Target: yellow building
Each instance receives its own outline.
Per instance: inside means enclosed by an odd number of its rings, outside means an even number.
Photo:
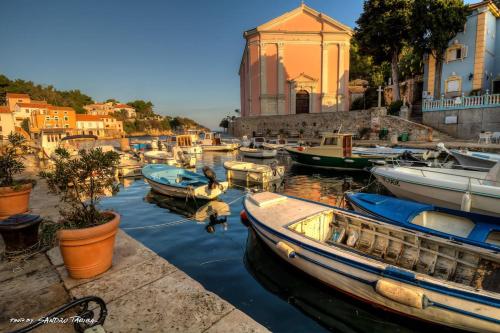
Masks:
[[[120,137],[122,136],[124,132],[123,127],[123,122],[116,119],[110,116],[102,115],[104,116],[99,116],[100,118],[104,123],[104,127],[106,135],[106,136],[111,137]]]
[[[13,113],[9,110],[8,106],[0,106],[0,143],[7,139],[8,135],[12,133],[15,133],[15,127]]]

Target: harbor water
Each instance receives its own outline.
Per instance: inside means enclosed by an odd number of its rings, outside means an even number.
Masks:
[[[319,332],[324,331],[347,332],[425,332],[434,329],[451,333],[451,329],[435,326],[395,315],[369,306],[324,286],[319,282],[290,266],[275,255],[248,229],[240,222],[239,214],[242,209],[242,202],[247,190],[242,183],[232,187],[219,198],[220,202],[209,204],[169,198],[152,193],[148,184],[140,178],[123,180],[119,194],[103,199],[102,206],[120,212],[122,219],[121,227],[129,234],[187,273],[209,290],[220,296],[274,332]],[[346,172],[317,170],[292,164],[288,156],[279,156],[276,161],[287,166],[285,181],[270,185],[269,189],[290,195],[332,204],[341,204],[342,193],[347,190],[379,191],[377,186],[368,172]],[[198,158],[197,169],[200,173],[203,166],[209,166],[215,171],[219,180],[225,180],[224,161],[239,159],[237,152],[227,153],[206,152]],[[208,222],[207,217],[213,210],[219,213],[218,221]],[[272,160],[265,160],[258,163],[272,163]]]

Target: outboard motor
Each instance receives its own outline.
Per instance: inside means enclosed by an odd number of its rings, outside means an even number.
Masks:
[[[209,167],[208,166],[204,166],[202,170],[205,177],[209,180],[208,187],[210,189],[214,189],[218,186],[220,186],[219,182],[217,181],[215,172]]]

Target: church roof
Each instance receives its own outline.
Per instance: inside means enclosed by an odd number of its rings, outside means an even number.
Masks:
[[[300,14],[305,13],[317,18],[320,20],[330,24],[330,25],[334,26],[339,30],[351,34],[353,33],[353,30],[349,27],[332,18],[325,14],[321,13],[302,3],[301,5],[293,10],[282,15],[252,29],[248,30],[244,32],[244,37],[251,35],[260,31],[264,31],[273,30],[279,25],[295,17]]]

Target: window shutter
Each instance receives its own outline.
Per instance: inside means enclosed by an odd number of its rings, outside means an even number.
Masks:
[[[468,46],[464,45],[462,48],[462,58],[466,58],[468,55]]]

